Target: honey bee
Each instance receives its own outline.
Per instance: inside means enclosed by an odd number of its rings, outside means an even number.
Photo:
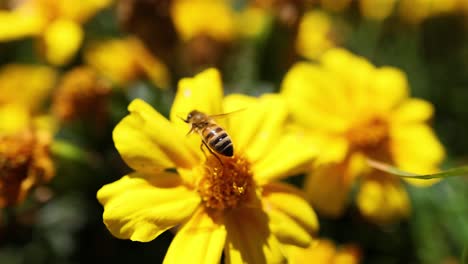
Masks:
[[[230,137],[225,130],[214,121],[214,117],[219,116],[223,116],[227,114],[213,115],[208,115],[204,113],[197,110],[193,110],[187,115],[186,119],[181,119],[185,122],[191,125],[191,130],[187,133],[189,134],[195,131],[200,135],[202,139],[202,143],[201,148],[204,144],[208,149],[208,150],[220,160],[215,153],[228,157],[233,157],[234,151],[233,144]]]

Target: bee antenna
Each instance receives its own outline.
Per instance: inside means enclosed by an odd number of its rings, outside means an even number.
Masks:
[[[188,120],[185,119],[178,115],[176,116],[183,121],[183,122],[188,123]]]

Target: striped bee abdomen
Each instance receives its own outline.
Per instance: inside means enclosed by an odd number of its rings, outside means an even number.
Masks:
[[[204,129],[202,133],[203,138],[210,148],[216,152],[222,155],[230,157],[233,156],[233,145],[231,140],[228,134],[222,128],[215,124],[211,124]]]

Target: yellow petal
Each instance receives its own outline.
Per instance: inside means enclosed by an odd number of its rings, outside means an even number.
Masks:
[[[164,259],[164,264],[195,263],[220,263],[222,252],[225,244],[226,236],[226,230],[220,218],[213,215],[208,214],[201,206],[191,218],[178,232],[171,243]]]
[[[276,142],[282,133],[288,113],[285,102],[279,95],[267,94],[258,99],[238,94],[225,97],[224,105],[227,112],[235,111],[241,109],[242,111],[232,114],[229,118],[229,132],[237,152],[244,153],[251,162],[255,162],[260,159],[271,150],[271,142]]]
[[[371,83],[369,88],[370,92],[372,106],[379,110],[387,111],[391,109],[402,102],[406,98],[408,97],[409,88],[408,87],[408,82],[404,73],[400,70],[396,68],[390,67],[383,67],[375,70],[372,76]]]
[[[179,81],[178,88],[171,110],[170,118],[172,122],[178,124],[185,129],[187,125],[182,122],[179,117],[185,118],[190,111],[194,110],[198,110],[207,114],[210,115],[223,113],[222,105],[223,95],[223,86],[221,77],[219,71],[216,69],[212,68],[204,71],[196,75],[192,78],[184,78]]]
[[[401,123],[420,122],[424,122],[431,118],[433,114],[434,110],[432,104],[424,100],[411,98],[406,100],[393,112],[392,121]]]
[[[34,13],[27,13],[16,11],[8,11],[0,10],[0,42],[9,41],[22,38],[29,36],[33,36],[38,35],[42,31],[46,21],[44,17],[38,14]]]
[[[130,114],[121,121],[115,128],[113,132],[113,138],[117,149],[127,164],[135,170],[148,173],[154,173],[169,168],[179,167],[186,168],[190,168],[198,163],[197,156],[188,145],[185,137],[182,131],[177,131],[171,123],[149,105],[142,100],[136,99],[128,107]]]
[[[352,183],[352,178],[347,171],[347,163],[344,162],[340,163],[334,163],[323,165],[313,169],[313,171],[307,176],[305,184],[305,189],[315,209],[316,209],[321,213],[327,216],[332,217],[340,216],[346,208],[347,201]]]
[[[80,47],[84,37],[84,33],[79,24],[75,23],[74,21],[62,19],[56,20],[48,26],[44,34],[45,56],[49,62],[55,65],[63,65],[69,62],[73,57]]]
[[[435,135],[431,128],[424,124],[413,124],[409,125],[392,127],[391,134],[391,151],[393,155],[393,158],[398,168],[410,172],[419,174],[422,173],[433,173],[435,168],[442,162],[445,157],[445,153],[444,148]]]
[[[118,238],[125,239],[130,239],[134,241],[147,242],[152,240],[166,230],[178,224],[180,224],[191,216],[199,205],[201,200],[197,193],[184,187],[181,179],[177,174],[165,172],[161,172],[160,174],[150,177],[135,173],[124,177],[117,181],[104,186],[98,191],[97,196],[98,200],[104,207],[103,219],[105,224],[111,233]]]
[[[0,101],[12,103],[17,103],[22,105],[33,112],[35,112],[44,106],[45,100],[50,96],[56,80],[56,72],[50,67],[33,65],[19,64],[9,64],[1,68],[0,73]],[[22,90],[19,94],[18,90]]]
[[[315,232],[319,229],[319,224],[315,213],[309,203],[305,199],[303,193],[291,186],[281,183],[270,183],[263,186],[263,191],[262,196],[265,201],[278,210],[286,214],[297,221],[309,232]]]
[[[296,49],[299,54],[304,57],[313,60],[318,58],[325,50],[332,48],[335,44],[331,38],[333,31],[332,19],[326,12],[318,11],[309,11],[303,15],[302,19],[301,19],[297,35],[296,45]],[[315,32],[312,35],[311,32]]]
[[[271,183],[263,186],[263,200],[265,209],[270,218],[270,226],[272,230],[278,238],[282,244],[294,244],[298,246],[304,247],[308,246],[312,239],[311,234],[317,232],[319,225],[317,217],[315,213],[308,203],[303,197],[304,195],[296,189],[287,185],[279,183]]]
[[[231,10],[229,3],[225,1],[212,1],[200,0],[198,1],[177,1],[172,5],[171,16],[174,22],[174,24],[182,39],[186,41],[197,35],[207,35],[215,40],[224,41],[228,41],[233,38],[234,34],[235,24],[233,10]],[[210,16],[205,15],[210,13]]]
[[[304,146],[304,136],[297,133],[288,133],[279,138],[270,148],[269,152],[260,160],[252,165],[252,169],[256,180],[260,184],[304,172],[319,152],[314,146]]]
[[[296,222],[288,216],[280,211],[274,210],[270,210],[267,212],[270,220],[270,224],[269,224],[271,231],[279,241],[283,244],[290,244],[295,245],[301,247],[306,247],[312,242],[312,238],[310,234],[305,230]]]
[[[239,208],[227,212],[225,218],[225,223],[228,234],[225,251],[225,255],[226,263],[260,263],[284,263],[284,258],[279,243],[269,230],[268,225],[268,218],[266,214],[260,210],[255,208]]]
[[[297,63],[289,70],[284,79],[281,86],[281,93],[287,101],[288,106],[295,121],[306,127],[316,129],[320,131],[333,132],[339,133],[345,131],[349,125],[348,117],[352,110],[349,106],[349,99],[345,93],[344,86],[341,79],[320,67],[316,65],[308,63]]]
[[[114,1],[110,0],[86,0],[82,1],[78,4],[73,0],[61,0],[56,2],[57,8],[60,15],[65,18],[83,23],[93,16],[100,10],[110,5]]]
[[[410,205],[408,196],[402,185],[398,179],[394,180],[380,180],[379,177],[370,179],[365,177],[362,183],[357,196],[357,204],[362,214],[369,219],[378,223],[385,223],[400,219],[400,218],[408,216],[410,209]],[[389,177],[395,177],[393,176],[383,174],[381,175],[376,175],[382,178]]]
[[[0,107],[0,134],[13,134],[27,128],[31,123],[31,116],[27,108],[22,105],[14,104],[7,104]]]
[[[139,66],[156,86],[163,89],[168,88],[170,83],[170,79],[169,72],[165,65],[157,58],[151,54],[151,53],[139,39],[135,38],[130,38],[129,41],[130,46],[135,57],[135,61]]]

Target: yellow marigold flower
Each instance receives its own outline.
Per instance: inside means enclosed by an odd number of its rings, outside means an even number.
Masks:
[[[451,12],[456,11],[458,7],[457,4],[457,0],[401,0],[399,3],[399,13],[401,17],[410,23],[417,24],[428,18],[433,16]]]
[[[53,111],[60,121],[69,121],[81,118],[85,118],[94,120],[96,125],[102,124],[107,117],[107,98],[110,94],[111,89],[109,84],[98,77],[95,71],[88,67],[82,66],[74,69],[64,75],[62,80],[54,94],[52,106]]]
[[[27,129],[18,133],[10,135],[0,134],[0,207],[15,205],[24,200],[29,190],[38,183],[46,182],[50,180],[54,174],[54,167],[50,156],[49,149],[51,138],[49,133],[43,133],[37,130]]]
[[[280,263],[283,259],[282,246],[290,244],[307,248],[311,240],[311,233],[317,230],[318,224],[315,213],[295,188],[274,181],[299,172],[315,155],[316,151],[310,148],[303,148],[301,139],[295,134],[281,132],[287,117],[286,105],[278,95],[267,95],[257,98],[236,94],[223,98],[221,79],[217,70],[209,69],[193,77],[180,80],[169,121],[143,101],[136,99],[128,107],[130,114],[117,125],[113,133],[116,148],[128,165],[136,171],[115,182],[104,186],[97,192],[97,198],[104,207],[103,220],[110,232],[118,238],[146,242],[154,239],[163,232],[175,226],[180,226],[166,254],[165,263],[219,263],[223,251],[227,263]],[[181,118],[194,109],[210,114],[228,113],[240,109],[245,109],[218,121],[229,134],[234,145],[234,157],[215,156],[204,148],[205,156],[200,148],[201,140],[199,135],[186,136],[190,128]]]
[[[42,51],[46,59],[51,63],[55,65],[63,65],[70,61],[81,45],[84,35],[81,25],[100,10],[111,4],[111,0],[89,0],[77,2],[72,0],[26,0],[17,5],[11,11],[0,11],[0,41],[9,41],[30,36],[35,37],[40,37],[40,41],[42,45]]]
[[[42,105],[41,105],[51,92],[56,80],[56,72],[51,68],[43,66],[20,64],[9,64],[0,68],[0,105],[13,103],[21,105],[33,112],[37,111]]]
[[[380,21],[385,19],[391,15],[396,4],[396,0],[360,0],[359,3],[360,10],[362,15],[367,18]]]
[[[49,147],[52,139],[50,131],[41,127],[36,126],[29,109],[23,105],[12,103],[0,105],[0,208],[15,205],[23,201],[31,188],[37,184],[49,181],[54,176],[55,170],[50,156]]]
[[[45,122],[45,117],[40,115],[40,109],[55,83],[56,73],[49,67],[42,66],[11,64],[0,68],[0,207],[15,205],[23,201],[27,193],[33,186],[50,180],[54,175],[54,168],[49,151],[52,135],[53,124],[49,121]]]
[[[85,49],[85,62],[110,80],[118,84],[124,85],[136,80],[144,76],[150,79],[156,85],[161,88],[167,88],[170,83],[169,71],[166,67],[158,58],[154,57],[139,39],[131,37],[124,39],[112,39],[95,42]]]
[[[306,189],[314,205],[323,213],[332,216],[340,215],[345,208],[351,185],[359,175],[364,176],[358,199],[358,205],[362,213],[370,218],[378,221],[389,220],[405,216],[409,210],[409,202],[400,180],[394,176],[370,169],[365,161],[369,158],[392,164],[404,170],[416,173],[429,173],[437,171],[440,163],[444,158],[444,149],[426,122],[433,116],[433,106],[426,101],[409,97],[408,84],[404,73],[395,68],[389,67],[376,68],[365,59],[354,55],[342,49],[333,49],[324,54],[318,64],[306,63],[298,63],[287,74],[282,85],[282,93],[288,102],[294,121],[306,128],[309,140],[320,143],[323,148],[318,168],[313,169],[307,178]],[[414,184],[432,183],[427,181],[417,180],[408,180]]]
[[[316,59],[325,51],[335,46],[335,42],[333,38],[333,23],[331,17],[327,15],[327,13],[320,11],[310,11],[304,14],[300,22],[296,42],[296,51],[302,56],[309,59]]]
[[[175,26],[181,38],[186,42],[196,36],[205,35],[215,40],[223,42],[228,42],[234,38],[235,32],[235,15],[230,5],[229,1],[221,0],[175,0],[171,9],[171,14]]]
[[[290,264],[295,264],[310,263],[312,259],[314,263],[331,264],[356,264],[360,263],[361,258],[361,254],[359,248],[354,245],[345,245],[338,248],[332,241],[325,239],[322,239],[312,242],[308,248],[301,248],[292,246],[288,247],[289,261]]]

